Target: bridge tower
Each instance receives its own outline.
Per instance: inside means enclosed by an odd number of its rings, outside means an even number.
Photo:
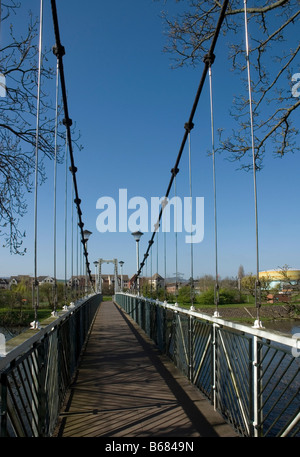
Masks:
[[[98,268],[99,266],[98,275],[98,280],[97,282],[98,286],[98,290],[101,295],[102,291],[102,264],[105,263],[113,263],[114,265],[114,293],[118,292],[119,290],[118,277],[118,260],[116,259],[112,259],[108,260],[100,258],[98,261]]]

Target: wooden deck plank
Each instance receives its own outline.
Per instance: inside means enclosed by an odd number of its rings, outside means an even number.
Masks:
[[[112,302],[103,302],[100,306],[84,353],[75,379],[71,387],[54,436],[71,437],[214,437],[222,436],[233,437],[237,434],[221,417],[199,391],[182,376],[172,363],[160,354],[154,345],[136,325]]]

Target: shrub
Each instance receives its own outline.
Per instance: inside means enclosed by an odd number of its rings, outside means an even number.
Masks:
[[[241,303],[244,302],[244,297],[240,295],[238,291],[233,289],[220,288],[219,293],[219,304],[222,305]],[[197,303],[200,305],[214,305],[214,289],[212,288],[205,292],[204,292],[197,297]]]

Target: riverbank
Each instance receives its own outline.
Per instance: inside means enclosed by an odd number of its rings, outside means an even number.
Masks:
[[[267,330],[273,330],[290,335],[291,334],[300,332],[300,305],[282,305],[263,305],[260,309],[260,319],[264,328]],[[256,308],[252,306],[244,306],[240,305],[235,307],[230,307],[220,306],[219,311],[221,318],[229,321],[252,325],[257,318],[256,313]],[[213,308],[196,308],[196,311],[200,312],[200,313],[212,315],[215,309]]]
[[[260,309],[260,317],[265,328],[271,330],[276,330],[284,333],[291,334],[294,328],[300,328],[300,305],[293,305],[295,306],[280,304],[282,305],[263,305]],[[256,318],[256,308],[252,306],[245,306],[241,305],[235,306],[225,305],[227,306],[220,306],[219,311],[221,318],[230,321],[253,325],[254,321]],[[0,333],[4,334],[7,341],[30,327],[31,320],[33,319],[33,312],[31,311],[32,314],[26,316],[28,321],[26,323],[22,318],[22,322],[17,322],[17,318],[14,322],[2,322],[0,313]],[[215,308],[211,306],[207,306],[205,307],[196,307],[196,311],[204,314],[213,315]],[[50,315],[51,311],[50,309],[46,310],[44,309],[40,320],[44,319]]]
[[[264,318],[269,321],[272,320],[295,319],[300,318],[300,305],[293,305],[295,306],[280,304],[282,305],[263,305],[260,309],[260,316],[262,320]],[[252,322],[256,317],[256,308],[253,306],[247,306],[239,305],[237,306],[228,307],[226,306],[219,306],[219,311],[222,317],[227,320],[242,320]],[[196,310],[202,313],[206,314],[215,309],[211,307],[209,308],[205,307],[201,308],[196,307]]]

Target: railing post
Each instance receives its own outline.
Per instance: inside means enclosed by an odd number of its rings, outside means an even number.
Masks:
[[[167,312],[165,306],[163,308],[163,314],[162,331],[163,349],[163,353],[166,353],[166,336],[167,318],[166,319]]]
[[[212,364],[211,362],[212,370],[212,396],[211,400],[213,404],[215,410],[217,410],[217,330],[218,324],[213,323],[212,328]]]
[[[141,326],[141,322],[140,318],[141,314],[142,298],[140,295],[137,300],[136,318],[136,321],[139,326]]]
[[[189,365],[188,370],[188,377],[191,383],[192,382],[193,383],[193,336],[193,320],[194,322],[193,316],[189,316],[188,326],[188,361]]]
[[[255,437],[259,437],[263,435],[262,428],[262,397],[261,399],[262,391],[262,385],[261,387],[262,380],[261,376],[262,372],[261,359],[261,351],[262,351],[260,343],[261,339],[255,335],[253,337],[253,392],[252,407],[253,417],[252,421],[253,429],[253,433]]]
[[[46,371],[45,348],[45,339],[43,339],[37,346],[38,375],[38,394],[37,392],[38,400],[38,434],[40,437],[47,436],[48,428],[48,406],[47,397],[45,389],[46,377]]]
[[[150,317],[151,307],[151,303],[148,299],[147,302],[145,313],[145,330],[147,335],[149,336],[150,334]]]
[[[1,389],[0,396],[0,437],[4,437],[8,436],[7,429],[7,375],[4,373],[2,373],[0,379],[0,385]]]
[[[130,297],[129,305],[129,309],[128,313],[131,317],[132,315],[132,311],[133,307],[132,305],[133,301],[133,297]]]

